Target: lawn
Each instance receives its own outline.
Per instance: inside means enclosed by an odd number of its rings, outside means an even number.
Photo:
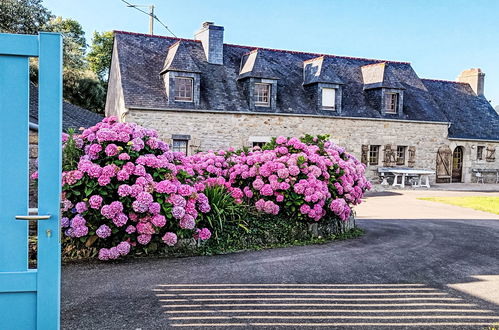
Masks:
[[[432,197],[420,198],[418,199],[437,202],[459,206],[492,213],[499,214],[499,197],[470,196],[465,197]]]

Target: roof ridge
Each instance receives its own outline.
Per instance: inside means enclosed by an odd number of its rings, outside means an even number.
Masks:
[[[410,62],[387,60],[381,59],[377,59],[358,57],[344,56],[329,54],[298,51],[278,49],[269,48],[253,46],[238,45],[234,44],[224,43],[224,45],[230,46],[234,47],[245,48],[249,50],[258,50],[278,52],[285,53],[295,54],[308,55],[319,57],[324,56],[322,57],[338,58],[356,60],[365,60],[370,61],[391,63],[398,64],[410,64]],[[132,32],[117,30],[113,30],[114,33],[118,33],[132,35],[161,38],[166,39],[183,41],[202,42],[199,40],[166,36],[145,34],[143,33]]]
[[[424,78],[420,78],[421,80],[437,82],[453,83],[458,84],[467,84],[469,83],[456,81],[441,79],[436,79]]]
[[[310,55],[318,57],[323,57],[338,58],[358,60],[363,60],[381,62],[391,63],[398,64],[410,64],[410,62],[397,61],[378,59],[355,57],[337,55],[320,53],[307,52],[290,50],[277,49],[261,47],[250,46],[231,44],[226,43],[225,45],[230,46],[242,48],[252,49],[256,48],[261,50],[285,53],[295,54]]]
[[[149,37],[161,38],[166,39],[181,41],[187,41],[198,42],[202,42],[199,40],[191,39],[174,37],[158,35],[154,35],[142,33],[133,32],[117,30],[113,30],[113,33],[125,34],[130,35],[142,36]]]

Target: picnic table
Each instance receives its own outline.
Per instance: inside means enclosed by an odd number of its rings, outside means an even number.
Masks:
[[[484,183],[483,178],[483,174],[488,173],[492,173],[496,175],[496,183],[499,183],[499,169],[490,169],[478,168],[476,169],[472,169],[472,172],[476,174],[475,175],[477,178],[477,184],[480,179],[481,179],[482,183]]]
[[[388,185],[386,173],[390,173],[394,175],[394,178],[392,186],[394,187],[399,186],[403,188],[405,187],[405,182],[407,177],[413,177],[418,180],[412,183],[412,187],[426,187],[430,189],[429,176],[435,174],[435,171],[429,170],[420,169],[404,168],[393,168],[383,167],[377,169],[383,179],[381,185]],[[400,182],[398,181],[400,176]]]

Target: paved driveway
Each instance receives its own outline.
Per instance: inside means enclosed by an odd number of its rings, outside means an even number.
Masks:
[[[499,220],[499,215],[495,214],[447,204],[417,199],[423,197],[451,197],[480,196],[499,197],[499,192],[495,191],[448,191],[419,189],[417,190],[392,190],[381,192],[371,192],[367,193],[363,203],[355,207],[357,217],[361,219],[494,219]]]
[[[366,230],[366,235],[359,239],[335,242],[320,245],[238,253],[220,256],[165,259],[136,260],[116,263],[101,263],[66,265],[63,269],[62,325],[63,329],[251,329],[343,329],[347,328],[378,329],[483,329],[484,325],[499,321],[499,220],[359,220],[358,224]]]

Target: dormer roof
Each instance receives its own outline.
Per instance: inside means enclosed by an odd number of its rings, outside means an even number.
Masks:
[[[185,42],[180,40],[169,46],[167,54],[163,68],[160,73],[160,75],[168,71],[178,71],[200,73],[201,71],[192,58],[189,51],[186,48]]]
[[[324,56],[314,58],[310,59],[303,62],[303,85],[307,85],[315,83],[343,84],[342,80],[338,76],[334,70],[334,65],[331,60]]]
[[[395,71],[389,63],[383,62],[362,66],[361,68],[364,85],[364,90],[378,88],[386,88],[401,89],[405,89],[403,85],[400,83],[395,74]]]
[[[241,61],[240,69],[238,79],[242,79],[250,77],[258,78],[271,79],[279,79],[272,69],[273,65],[269,61],[269,60],[266,56],[265,51],[260,49],[255,49],[247,53],[242,56]]]

